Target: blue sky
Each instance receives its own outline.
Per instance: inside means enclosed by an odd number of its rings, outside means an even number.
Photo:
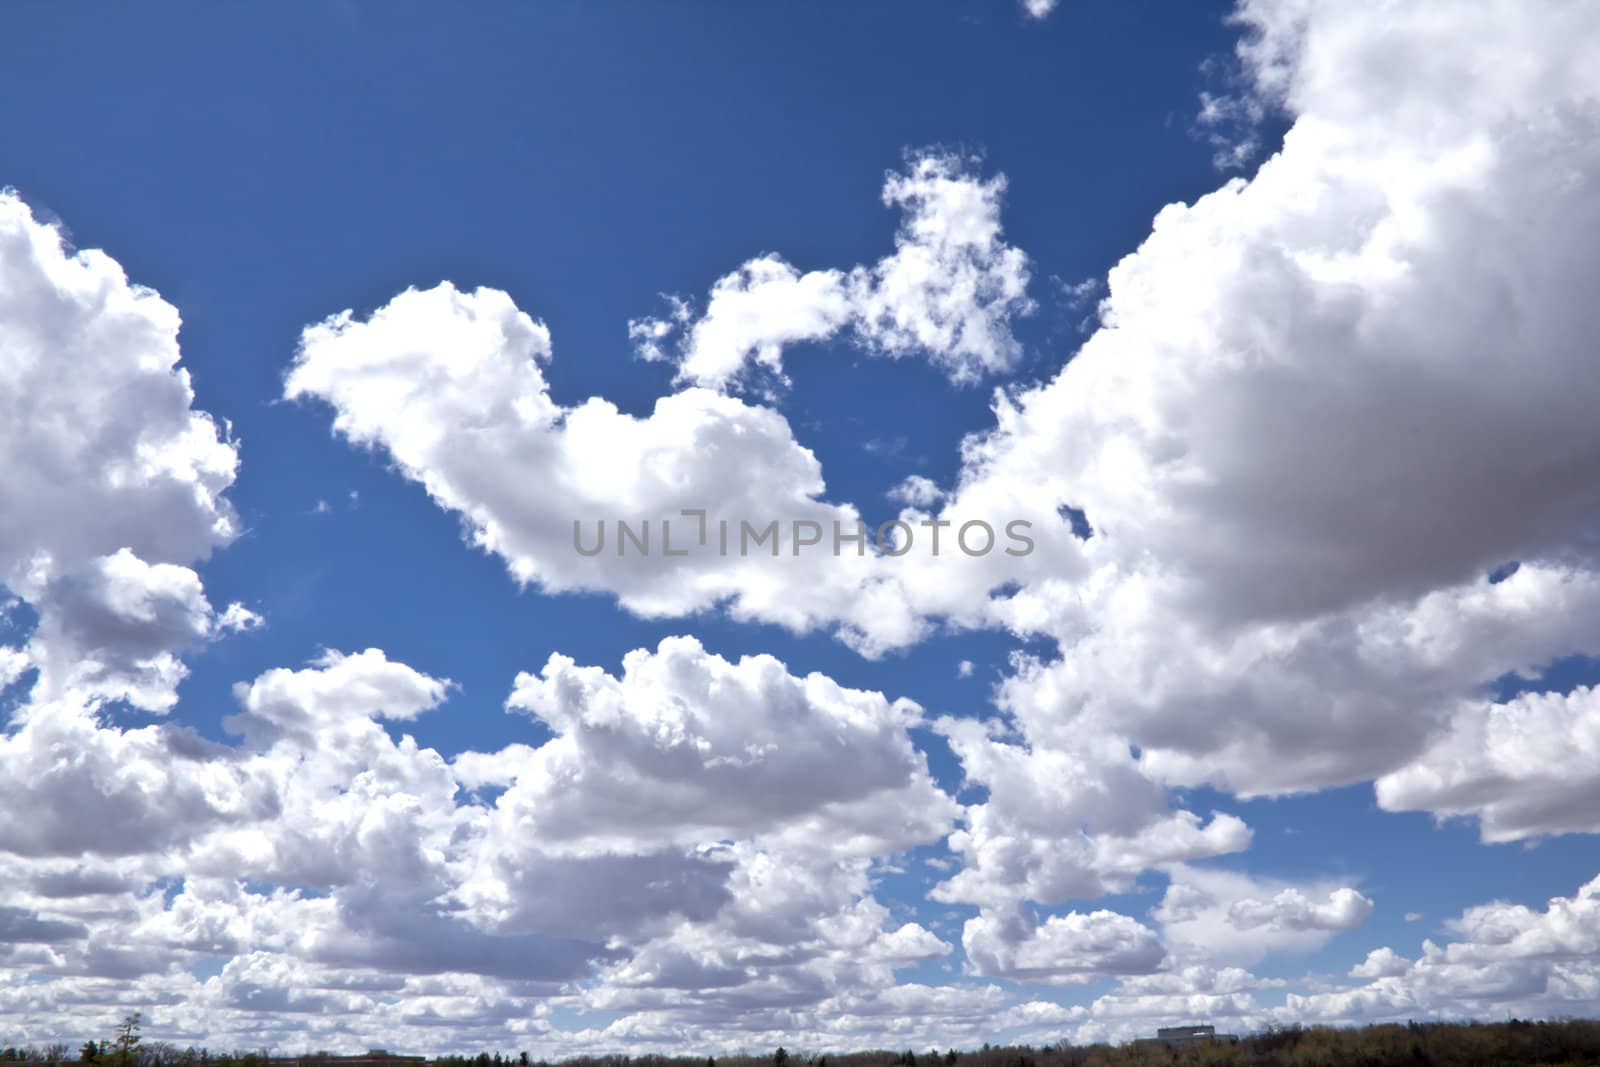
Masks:
[[[1031,22],[1005,6],[969,4],[917,20],[914,45],[883,47],[913,29],[894,7],[806,13],[756,6],[689,18],[646,4],[628,12],[576,5],[485,8],[469,15],[423,4],[384,13],[336,4],[289,19],[265,10],[219,15],[202,6],[112,13],[89,35],[71,13],[28,8],[30,46],[6,63],[19,86],[68,55],[94,78],[75,79],[41,106],[7,113],[7,181],[35,206],[60,216],[82,245],[114,249],[131,277],[162,292],[183,311],[185,352],[200,406],[231,419],[259,474],[231,493],[252,534],[207,565],[220,595],[292,613],[316,606],[318,625],[273,626],[237,647],[212,648],[190,684],[222,696],[235,679],[306,658],[318,648],[373,644],[444,656],[451,630],[428,622],[458,611],[475,620],[447,672],[498,705],[505,678],[556,645],[536,638],[554,606],[515,593],[494,561],[461,551],[454,523],[368,458],[328,440],[326,413],[277,402],[301,327],[345,307],[371,310],[408,285],[495,285],[537,311],[564,355],[549,366],[552,395],[568,403],[598,394],[637,414],[670,388],[670,370],[635,360],[625,334],[627,320],[659,311],[661,292],[697,293],[743,259],[774,249],[802,267],[867,261],[883,253],[897,220],[877,202],[883,176],[909,147],[971,145],[1010,178],[1005,223],[1032,232],[1040,315],[1017,326],[1027,340],[1022,376],[1044,377],[1065,362],[1088,309],[1071,307],[1049,275],[1071,284],[1099,276],[1140,239],[1157,207],[1215,187],[1210,149],[1190,134],[1203,61],[1225,57],[1232,41],[1221,6],[1151,22],[1111,6],[1080,14],[1091,26]],[[824,463],[831,492],[888,515],[884,492],[908,473],[951,476],[961,436],[990,424],[988,388],[953,389],[931,368],[860,360],[841,344],[821,358],[850,362],[849,379],[799,368],[783,409]],[[571,653],[601,663],[680,627],[642,625],[600,603],[564,599],[555,631]],[[821,640],[806,653],[829,670],[873,669]],[[727,628],[729,651],[761,651],[784,633]],[[1109,33],[1159,52],[1135,67],[1099,42]],[[1074,102],[1048,131],[1023,112],[1037,99]],[[498,716],[474,716],[471,736],[508,741]],[[476,631],[502,627],[525,638],[486,649]],[[895,457],[864,451],[866,442],[903,440]],[[319,499],[338,506],[336,516],[307,518]],[[891,674],[903,686],[924,671]],[[420,580],[395,584],[397,567]]]
[[[1600,600],[1586,290],[1596,255],[1573,236],[1594,210],[1595,153],[1581,145],[1600,93],[1582,58],[1600,27],[1578,4],[1529,19],[1488,6],[1459,25],[1319,3],[1017,5],[978,1],[920,5],[399,5],[14,7],[0,58],[0,182],[8,188],[0,281],[8,530],[0,535],[5,713],[0,944],[0,1036],[81,1039],[144,1007],[151,1037],[199,1043],[542,1051],[961,1045],[989,1040],[1122,1039],[1201,1014],[1232,1030],[1285,1022],[1592,1012],[1600,981],[1572,924],[1600,944],[1593,844]],[[1028,517],[1042,545],[1026,562],[896,561],[580,565],[552,528],[623,513],[656,519],[709,499],[759,518]],[[174,327],[128,286],[149,288],[182,316]],[[111,871],[116,893],[59,888]],[[1542,80],[1507,57],[1548,56]]]

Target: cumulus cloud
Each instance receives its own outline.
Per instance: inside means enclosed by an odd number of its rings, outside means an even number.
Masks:
[[[1477,815],[1484,841],[1501,842],[1543,834],[1600,831],[1600,785],[1589,769],[1600,765],[1600,691],[1584,685],[1568,693],[1528,693],[1505,703],[1478,702],[1464,704],[1423,753],[1404,767],[1380,778],[1376,784],[1379,804],[1387,810],[1427,810],[1443,815]]]
[[[402,731],[448,699],[454,686],[371,649],[266,672],[238,687],[226,745],[169,722],[130,729],[106,715],[116,699],[167,711],[183,671],[180,655],[217,636],[261,624],[247,607],[212,608],[194,566],[237,530],[223,493],[234,477],[235,448],[192,403],[187,378],[176,366],[176,313],[97,253],[65,254],[56,233],[4,199],[5,388],[33,395],[36,422],[9,421],[0,439],[23,479],[56,470],[55,483],[5,485],[31,498],[0,544],[8,613],[26,601],[38,621],[0,656],[6,685],[23,682],[0,746],[0,848],[9,856],[0,926],[0,1003],[31,1033],[98,1027],[131,993],[162,1008],[163,1032],[214,1042],[316,1037],[337,1045],[368,1024],[419,1044],[428,1026],[479,1038],[540,1014],[540,1000],[581,979],[594,1006],[653,990],[678,1002],[655,1010],[661,1020],[720,1019],[737,1003],[765,1003],[820,1013],[917,998],[895,992],[895,970],[950,954],[952,946],[921,925],[895,917],[874,896],[872,867],[884,855],[939,839],[957,812],[908,738],[921,709],[815,675],[794,676],[770,656],[726,662],[685,638],[631,655],[617,677],[560,657],[517,682],[510,707],[539,718],[555,737],[449,761]],[[539,432],[596,432],[595,444],[627,421],[603,402],[571,412],[550,404],[534,362],[549,341],[500,294],[441,290],[414,299],[448,309],[432,318],[397,311],[382,344],[343,347],[332,364],[311,358],[346,329],[332,324],[297,366],[297,386],[342,399],[340,431],[367,442],[394,430],[383,412],[417,386],[432,394],[438,421],[395,449],[402,460],[430,453],[439,426],[502,427],[496,448],[560,448]],[[750,428],[774,443],[778,487],[826,516],[813,460],[774,414],[696,390],[657,423],[688,430],[678,450],[687,459],[719,432],[745,462]],[[996,1004],[993,990],[943,1008],[975,1022]],[[221,973],[200,981],[187,968],[221,958]],[[449,471],[471,484],[489,467]],[[504,789],[489,803],[470,790]]]
[[[133,856],[152,853],[186,841],[214,824],[274,813],[272,796],[243,778],[210,745],[182,729],[163,724],[125,730],[102,727],[92,708],[68,701],[28,706],[25,722],[0,737],[0,830],[0,849],[28,857]]]
[[[1160,924],[1163,938],[1177,956],[1203,963],[1254,964],[1273,952],[1309,952],[1324,945],[1335,933],[1359,927],[1372,913],[1374,902],[1353,888],[1329,883],[1298,885],[1236,872],[1179,864],[1171,868],[1169,885],[1152,915]]]
[[[1349,1023],[1430,1015],[1437,1017],[1479,1017],[1510,1014],[1532,1017],[1585,1014],[1600,996],[1600,972],[1593,959],[1600,946],[1600,878],[1581,886],[1573,896],[1551,898],[1542,910],[1499,901],[1469,908],[1446,926],[1455,938],[1442,946],[1427,940],[1416,960],[1407,959],[1387,947],[1375,950],[1350,975],[1365,980],[1352,988],[1288,995],[1278,1017]]]
[[[754,369],[782,378],[782,350],[797,343],[824,341],[844,331],[867,351],[895,358],[921,354],[960,384],[1012,368],[1022,351],[1009,326],[1014,318],[1032,315],[1036,304],[1026,295],[1030,276],[1026,254],[1004,242],[999,214],[1007,180],[1001,175],[983,179],[978,160],[943,151],[910,156],[905,171],[888,174],[882,194],[884,204],[904,212],[893,252],[873,265],[802,272],[772,252],[753,259],[714,283],[699,315],[687,301],[673,297],[668,316],[632,320],[628,335],[644,359],[674,359],[680,381],[718,390],[737,385]]]
[[[286,397],[323,400],[335,409],[334,430],[353,443],[383,451],[406,477],[421,484],[438,505],[460,515],[474,544],[503,558],[515,579],[547,591],[600,590],[614,593],[626,609],[647,617],[683,616],[723,605],[736,620],[772,622],[799,631],[828,628],[869,656],[921,640],[939,615],[976,625],[985,607],[983,592],[1046,566],[1066,566],[1076,551],[1057,513],[1023,493],[977,493],[934,516],[908,509],[898,519],[923,546],[902,556],[881,553],[855,506],[827,503],[820,465],[777,411],[697,387],[662,397],[647,417],[629,416],[601,398],[566,408],[551,400],[540,364],[551,357],[549,332],[497,290],[459,291],[447,282],[429,290],[403,292],[362,322],[346,311],[306,330],[284,387]],[[986,521],[996,541],[988,550],[981,527],[968,532],[969,553],[953,543],[962,524]],[[1006,532],[1011,521],[1033,522],[1031,552]],[[617,522],[626,522],[636,542],[623,542]],[[943,547],[936,557],[932,540],[943,531]]]
[[[1496,764],[1479,755],[1485,684],[1600,645],[1593,536],[1600,437],[1582,399],[1600,385],[1589,349],[1599,313],[1583,293],[1600,263],[1580,234],[1595,216],[1600,83],[1592,57],[1599,26],[1583,5],[1559,5],[1530,20],[1508,5],[1487,5],[1448,25],[1420,6],[1381,20],[1358,6],[1261,0],[1239,9],[1249,33],[1240,58],[1258,99],[1293,119],[1281,150],[1250,177],[1159,213],[1145,242],[1110,271],[1099,328],[1051,382],[998,397],[995,430],[965,442],[963,469],[944,506],[955,510],[974,494],[1023,493],[1084,515],[1093,533],[1062,573],[1032,576],[993,596],[987,617],[1023,635],[1054,640],[1059,656],[1021,656],[999,699],[1034,753],[1072,753],[1094,736],[1136,752],[1137,769],[1161,785],[1211,785],[1242,795],[1293,793],[1381,778],[1385,805],[1481,815],[1491,839],[1585,828],[1586,783],[1561,774],[1537,784],[1520,769],[1540,747],[1519,737]],[[1542,712],[1528,700],[1493,713],[1503,732],[1536,721],[1580,748],[1587,744],[1582,714]],[[1021,840],[1028,815],[992,803],[994,840]],[[1537,70],[1504,57],[1544,55]]]
[[[1242,851],[1253,835],[1241,819],[1226,813],[1213,813],[1208,821],[1191,812],[1171,809],[1164,789],[1141,772],[1125,745],[1103,736],[1086,736],[1073,748],[1034,746],[998,735],[977,720],[940,719],[937,726],[961,762],[967,783],[983,785],[987,796],[964,810],[962,828],[950,836],[949,845],[963,859],[963,869],[931,890],[932,899],[982,905],[1031,900],[1049,903],[1130,890],[1141,873],[1155,865]]]
[[[217,613],[206,597],[199,576],[191,568],[169,564],[148,564],[126,548],[86,563],[76,571],[51,580],[39,598],[40,620],[28,643],[29,663],[40,671],[32,693],[36,700],[73,694],[87,699],[124,700],[147,711],[165,712],[176,703],[176,688],[187,673],[180,657],[208,640],[262,625],[261,617],[237,602]]]
[[[917,508],[926,508],[937,503],[943,498],[944,494],[937,484],[927,477],[919,475],[911,475],[895,486],[888,493],[889,499]]]
[[[1051,916],[1041,922],[1021,909],[987,911],[965,923],[962,941],[971,969],[981,975],[1055,984],[1082,984],[1106,974],[1143,974],[1156,971],[1167,955],[1156,932],[1128,916],[1107,910]]]
[[[731,664],[690,638],[673,638],[626,657],[620,678],[555,655],[539,675],[520,675],[507,707],[538,716],[555,736],[503,772],[511,779],[484,823],[484,839],[456,896],[490,921],[519,928],[670,930],[679,921],[708,922],[753,895],[760,903],[739,906],[778,909],[811,878],[827,885],[846,867],[859,880],[871,859],[935,840],[948,830],[956,807],[933,781],[905,731],[921,717],[915,705],[845,688],[818,673],[797,679],[771,656],[749,657]],[[781,927],[762,932],[754,918],[755,932],[741,927],[733,934],[782,943]],[[762,881],[758,893],[736,893],[736,883],[756,876]],[[568,887],[558,896],[549,890],[554,880]],[[788,924],[813,913],[804,905]],[[775,896],[780,878],[793,882]]]
[[[956,813],[906,732],[921,719],[916,705],[841,686],[822,675],[795,676],[770,656],[724,661],[685,637],[630,654],[618,676],[559,657],[515,682],[508,709],[538,717],[554,736],[450,761],[395,729],[441,706],[454,687],[375,651],[324,654],[303,669],[272,669],[235,689],[240,711],[224,722],[239,744],[206,743],[167,724],[130,730],[99,723],[81,707],[38,706],[0,745],[5,790],[0,844],[15,860],[0,882],[16,904],[0,915],[0,987],[14,1017],[60,1025],[86,982],[138,982],[143,996],[172,998],[162,1025],[208,1035],[250,1033],[266,1016],[328,1015],[335,1035],[375,1020],[420,1040],[412,1026],[445,1026],[458,1040],[480,1023],[494,1030],[578,981],[589,1010],[627,1013],[631,1026],[716,1024],[751,1003],[825,1018],[840,1005],[896,995],[895,970],[948,955],[953,947],[922,925],[894,918],[874,894],[872,867],[881,857],[939,839]],[[221,956],[223,972],[199,986],[171,984],[185,967]],[[120,859],[118,878],[94,877],[79,863],[82,856]],[[460,787],[494,783],[505,789],[488,805]]]
[[[190,566],[235,537],[239,524],[225,496],[237,470],[236,447],[213,418],[192,408],[194,396],[187,371],[179,365],[178,312],[155,292],[130,282],[117,262],[101,251],[68,249],[58,228],[39,222],[15,193],[0,190],[0,396],[19,398],[0,427],[0,515],[0,584],[33,606],[41,621],[26,651],[31,665],[44,671],[42,696],[121,699],[150,710],[168,710],[184,671],[177,654],[210,632],[216,619]]]
[[[1349,977],[1371,979],[1394,977],[1405,974],[1411,968],[1411,962],[1385,946],[1370,951],[1362,963],[1355,965],[1349,972]]]
[[[921,723],[921,709],[908,701],[890,701],[879,693],[847,689],[820,673],[797,678],[772,656],[744,657],[734,664],[708,652],[692,637],[665,639],[655,651],[635,650],[625,658],[620,678],[554,655],[539,675],[519,674],[508,707],[537,716],[555,735],[519,769],[516,786],[498,802],[523,835],[531,828],[548,848],[583,840],[589,849],[633,843],[797,834],[806,847],[864,856],[893,853],[947,831],[956,807],[930,778],[924,757],[912,746],[906,730]],[[832,826],[828,839],[813,837],[809,820],[819,813]]]
[[[860,519],[853,508],[825,504],[819,464],[776,412],[696,388],[664,398],[647,418],[635,418],[596,398],[568,410],[551,400],[538,363],[550,357],[549,332],[493,289],[462,293],[447,283],[426,292],[406,291],[362,323],[346,313],[307,330],[284,391],[291,398],[316,397],[335,407],[335,430],[356,444],[383,449],[407,476],[423,485],[438,504],[462,515],[476,545],[503,556],[516,580],[551,590],[614,589],[626,607],[645,615],[687,614],[726,602],[733,614],[808,629],[848,614],[842,602],[866,586],[859,621],[865,627],[872,607],[898,598],[873,594],[875,558],[845,552],[842,558],[778,555],[759,546],[751,556],[700,552],[683,559],[665,554],[719,543],[718,521],[733,521],[736,546],[745,520],[760,528],[777,519],[787,549],[786,524],[805,519],[832,534],[834,521],[853,533]],[[653,555],[623,554],[617,529],[598,555],[578,552],[606,525],[623,519],[636,531],[654,525]],[[873,614],[870,625],[879,631],[916,629],[903,611]],[[700,508],[711,525],[702,539],[698,519],[680,512]]]

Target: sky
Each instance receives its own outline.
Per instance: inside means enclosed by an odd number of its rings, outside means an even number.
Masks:
[[[22,1],[0,43],[0,997],[0,1045],[96,1039],[138,1009],[148,1039],[217,1049],[714,1053],[1117,1041],[1197,1021],[1241,1033],[1277,1024],[1594,1015],[1600,1004],[1600,493],[1600,305],[1600,12],[1590,3],[1090,2],[126,5],[97,9]]]

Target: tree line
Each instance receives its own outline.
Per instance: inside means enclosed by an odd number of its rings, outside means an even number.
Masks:
[[[783,1047],[764,1055],[684,1056],[610,1054],[572,1057],[560,1060],[530,1059],[528,1052],[438,1056],[428,1067],[1534,1067],[1600,1067],[1600,1021],[1581,1019],[1526,1021],[1514,1019],[1504,1022],[1380,1024],[1358,1028],[1279,1026],[1234,1040],[1218,1040],[1171,1046],[1149,1043],[1074,1045],[1065,1041],[1045,1046],[985,1046],[976,1050],[876,1050],[845,1053],[791,1052]],[[339,1057],[325,1051],[292,1056],[270,1056],[264,1051],[213,1052],[142,1039],[140,1015],[128,1016],[109,1039],[83,1042],[74,1056],[69,1045],[0,1047],[0,1061],[103,1067],[277,1067],[286,1059],[298,1059],[302,1067],[315,1067],[322,1059],[335,1067]]]

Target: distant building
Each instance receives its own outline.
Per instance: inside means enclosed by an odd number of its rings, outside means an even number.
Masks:
[[[296,1057],[272,1057],[263,1061],[264,1067],[420,1067],[428,1062],[426,1056],[397,1055],[381,1049],[374,1049],[363,1055],[341,1055],[314,1053]]]
[[[1213,1025],[1192,1025],[1184,1026],[1159,1028],[1155,1037],[1136,1039],[1135,1044],[1160,1044],[1170,1046],[1177,1046],[1200,1042],[1218,1041],[1233,1042],[1239,1040],[1235,1034],[1217,1034]]]

